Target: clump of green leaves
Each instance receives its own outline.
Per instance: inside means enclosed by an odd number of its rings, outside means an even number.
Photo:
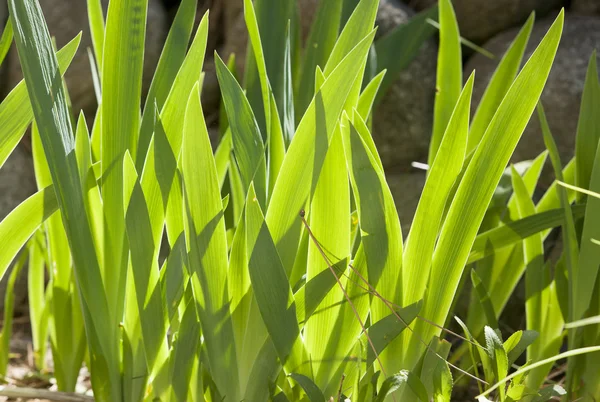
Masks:
[[[3,275],[21,247],[29,241],[33,331],[38,368],[42,369],[45,344],[49,336],[59,390],[72,391],[83,360],[90,369],[96,401],[174,400],[178,401],[351,400],[450,400],[454,379],[449,358],[451,344],[441,336],[466,267],[492,256],[509,257],[515,252],[524,260],[511,266],[510,276],[518,279],[526,266],[532,279],[545,267],[538,264],[543,233],[583,211],[578,205],[570,211],[556,201],[560,189],[554,186],[544,209],[530,200],[545,155],[532,163],[523,177],[516,169],[511,173],[514,196],[507,204],[514,221],[486,226],[496,192],[512,153],[539,100],[562,34],[562,12],[523,69],[518,69],[533,20],[529,21],[503,60],[472,122],[470,116],[473,76],[462,86],[459,31],[451,4],[445,0],[439,6],[441,43],[434,129],[427,182],[408,238],[404,242],[398,216],[369,127],[379,88],[389,86],[383,67],[395,73],[414,55],[414,49],[394,49],[392,39],[415,32],[422,41],[432,32],[422,24],[436,11],[432,10],[374,43],[377,0],[359,0],[350,14],[345,0],[321,1],[303,58],[298,54],[295,0],[243,2],[250,45],[243,87],[230,66],[214,55],[222,97],[221,139],[213,154],[200,99],[209,20],[205,14],[190,44],[197,0],[182,0],[141,113],[141,82],[147,0],[111,1],[106,23],[98,0],[88,0],[100,105],[89,134],[85,115],[72,120],[61,76],[77,48],[78,38],[55,53],[37,0],[9,0],[10,13],[25,79],[0,105],[0,164],[4,162],[32,121],[34,159],[39,190],[0,223],[0,271]],[[465,344],[473,360],[472,370],[457,370],[454,375],[467,375],[479,382],[483,394],[497,390],[499,400],[517,400],[536,388],[524,373],[549,363],[547,341],[532,345],[534,331],[543,334],[562,325],[557,309],[540,311],[547,297],[560,300],[560,281],[528,302],[528,331],[515,333],[503,343],[501,335],[482,323],[497,322],[498,308],[512,292],[511,283],[501,290],[491,289],[483,272],[472,270],[472,278],[482,307],[467,318]],[[524,350],[534,362],[509,376],[510,367]],[[164,234],[170,251],[163,263],[159,255]],[[368,57],[373,46],[378,56],[374,67]],[[50,282],[44,290],[44,267],[48,268]],[[591,349],[569,351],[571,357]],[[508,387],[491,383],[511,380]],[[484,333],[485,347],[477,339]]]

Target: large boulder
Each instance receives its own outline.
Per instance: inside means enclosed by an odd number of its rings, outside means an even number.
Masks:
[[[46,0],[41,3],[50,34],[55,37],[58,48],[65,45],[81,31],[83,32],[80,46],[65,76],[66,81],[75,114],[83,110],[90,120],[94,115],[97,104],[93,84],[87,48],[92,48],[92,44],[87,15],[87,6],[85,1],[59,0]],[[148,7],[148,28],[146,32],[146,40],[143,86],[145,94],[148,89],[163,46],[167,30],[167,18],[162,2],[158,0],[150,0]],[[10,55],[8,77],[9,89],[15,86],[22,78],[21,69],[16,49],[14,45]],[[102,0],[105,16],[109,0]],[[3,4],[7,0],[0,0]]]
[[[551,72],[541,98],[554,137],[564,164],[573,156],[578,118],[588,62],[593,50],[600,48],[600,18],[589,16],[567,14],[561,41]],[[534,113],[513,156],[513,163],[533,158],[545,149],[537,114]],[[465,74],[469,74],[476,69],[473,101],[475,109],[498,63],[499,57],[493,60],[480,55],[475,55],[466,63]],[[486,49],[500,57],[505,52],[518,32],[518,27],[496,36],[485,45]],[[554,20],[554,15],[538,22],[534,26],[524,58],[524,62],[528,59]],[[540,183],[547,186],[553,178],[552,172],[547,171]]]
[[[553,10],[565,5],[566,0],[452,0],[453,7],[454,7],[462,36],[476,43],[482,43],[491,38],[496,34],[521,23],[525,21],[534,10],[538,16],[542,16]],[[418,11],[437,4],[437,0],[412,0],[408,3]]]
[[[12,153],[0,169],[0,221],[4,219],[8,214],[24,200],[37,190],[33,170],[33,163],[31,155],[23,146],[18,146]],[[19,278],[15,286],[15,306],[22,304],[26,298],[27,292],[26,269],[23,269]],[[6,285],[9,275],[8,271],[0,283],[0,311],[2,311],[6,289]]]

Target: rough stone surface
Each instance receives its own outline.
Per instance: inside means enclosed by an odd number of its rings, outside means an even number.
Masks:
[[[600,14],[600,1],[596,0],[572,0],[571,6],[570,10],[577,13],[586,14]]]
[[[498,33],[515,26],[525,21],[532,11],[535,11],[537,16],[542,16],[553,10],[565,5],[566,0],[452,0],[462,36],[477,43],[483,43]],[[419,11],[436,4],[438,0],[411,0],[407,3]]]
[[[600,18],[579,15],[567,14],[562,37],[555,61],[541,99],[544,106],[551,130],[554,136],[564,164],[573,156],[577,124],[588,61],[594,49],[600,48]],[[534,113],[513,156],[513,162],[531,159],[545,149],[537,114]],[[476,78],[473,99],[474,107],[478,104],[499,60],[492,60],[480,55],[475,55],[465,66],[465,77],[475,68]],[[518,32],[516,28],[496,36],[485,45],[486,49],[499,56],[504,53]],[[535,24],[524,60],[528,59],[554,20],[553,15]],[[548,170],[541,180],[541,184],[546,185],[550,183],[553,177],[552,173]]]
[[[425,172],[413,169],[410,173],[395,172],[391,172],[386,173],[386,178],[397,208],[404,238],[408,235],[413,218],[425,183],[426,177]]]
[[[23,146],[18,146],[0,169],[0,221],[5,218],[8,214],[24,200],[36,191],[36,186],[31,155]],[[27,293],[26,268],[23,270],[15,286],[15,306],[19,306],[25,300]],[[0,282],[0,312],[3,307],[6,284],[9,276],[8,272]]]
[[[65,76],[74,111],[76,114],[82,109],[90,119],[95,115],[96,102],[87,48],[92,48],[91,36],[89,30],[86,1],[60,0],[46,0],[41,3],[49,29],[50,34],[54,36],[58,47],[62,47],[82,31],[82,40],[76,55]],[[162,49],[167,30],[167,21],[166,14],[161,0],[150,0],[148,8],[148,27],[146,35],[146,43],[143,86],[145,94],[149,86]],[[9,63],[9,88],[14,87],[22,78],[21,69],[16,49],[14,45],[11,51]],[[106,14],[108,0],[101,0]],[[0,0],[5,4],[7,0]]]

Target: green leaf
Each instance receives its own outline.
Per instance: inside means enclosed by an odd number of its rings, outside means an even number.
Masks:
[[[272,129],[270,134],[268,150],[269,150],[269,158],[268,167],[269,171],[268,176],[269,185],[268,194],[271,195],[285,156],[285,140],[283,131],[276,106],[274,98],[271,93],[271,103],[270,101],[271,111],[270,115],[272,120],[271,125]]]
[[[402,280],[404,303],[409,304],[421,299],[424,295],[431,267],[431,262],[440,227],[443,223],[443,217],[448,198],[455,183],[461,172],[464,163],[469,127],[470,106],[474,79],[474,75],[471,75],[464,88],[449,121],[435,159],[428,174],[427,178],[415,215],[407,241],[406,251],[403,257],[403,272],[405,276]]]
[[[547,307],[550,303],[549,286],[550,277],[548,269],[543,260],[543,239],[540,233],[523,240],[523,246],[526,269],[526,308],[527,330],[544,333],[544,324],[546,317]],[[520,176],[513,168],[513,186],[516,198],[519,217],[532,216],[535,212],[535,207]],[[529,347],[527,356],[528,360],[538,360],[543,357],[546,342],[536,342]],[[539,387],[547,373],[536,369],[528,377],[527,384],[533,388]]]
[[[378,166],[376,161],[354,126],[343,127],[343,139],[348,171],[358,212],[362,242],[367,262],[368,274],[367,279],[380,295],[392,303],[402,305],[402,295],[402,234],[397,211],[383,172]],[[399,339],[386,350],[381,359],[387,372],[396,372],[400,367],[400,359],[392,357],[400,343]],[[380,300],[373,299],[371,306],[371,319],[376,322],[388,314],[388,306]]]
[[[161,121],[176,162],[181,152],[183,134],[183,130],[186,108],[181,107],[181,101],[189,99],[192,89],[201,78],[201,73],[204,60],[208,34],[208,14],[204,14],[185,59],[179,70],[160,115]],[[166,225],[169,242],[172,245],[184,229],[183,220],[183,206],[181,185],[179,180],[173,180],[167,208]]]
[[[220,188],[222,188],[228,172],[230,158],[230,154],[232,150],[232,144],[231,131],[227,130],[221,140],[218,146],[214,156],[219,180]]]
[[[505,348],[508,354],[508,359],[509,365],[513,364],[527,348],[537,340],[540,334],[534,331],[527,330],[525,331],[519,331],[514,334],[513,335],[520,333],[519,338],[515,345],[510,345],[508,341],[511,341],[512,336],[505,342]]]
[[[325,77],[329,77],[330,75],[342,61],[348,55],[356,48],[373,29],[379,2],[379,0],[360,0],[342,31],[334,46],[323,70]],[[349,80],[352,77],[345,77]]]
[[[139,141],[136,145],[137,154],[136,165],[140,171],[143,165],[153,132],[154,125],[155,103],[161,111],[172,87],[178,72],[185,58],[196,15],[197,0],[183,0],[179,6],[163,48],[147,95],[140,125]]]
[[[107,15],[102,70],[102,150],[101,155],[103,175],[101,186],[105,217],[104,242],[104,261],[106,268],[106,277],[111,279],[105,285],[113,325],[117,325],[123,313],[127,265],[127,259],[123,202],[123,163],[125,152],[129,150],[135,162],[139,132],[143,62],[148,0],[130,0],[121,2],[110,2]]]
[[[600,346],[580,348],[561,353],[546,359],[527,365],[505,377],[476,397],[478,399],[486,396],[513,379],[538,367],[564,359],[571,357],[600,351]]]
[[[195,303],[191,300],[187,305],[184,312],[178,332],[172,347],[170,360],[171,385],[176,402],[182,402],[187,401],[188,389],[190,385],[193,364],[197,357],[196,352],[200,338],[200,325],[197,320]]]
[[[293,373],[289,375],[300,385],[307,395],[310,402],[325,402],[325,397],[321,391],[313,381],[309,378],[305,376],[300,374]]]
[[[256,116],[261,132],[265,135],[269,132],[267,128],[270,123],[269,97],[265,91],[264,80],[267,76],[279,111],[283,111],[283,95],[284,65],[286,42],[286,35],[289,20],[295,21],[293,17],[295,10],[296,2],[292,0],[257,0],[255,4],[255,22],[247,23],[251,17],[249,7],[245,7],[247,25],[251,44],[247,56],[244,80],[248,98]],[[259,55],[257,59],[264,59],[264,70],[261,62],[256,63],[257,58],[255,55],[261,42],[264,56]],[[295,27],[292,27],[291,32],[295,32]],[[290,42],[295,43],[295,38]]]
[[[529,39],[535,18],[533,13],[532,13],[500,61],[482,97],[473,119],[470,131],[467,152],[469,153],[475,149],[481,140],[496,111],[500,105],[516,76],[521,64],[525,49]]]
[[[295,301],[289,285],[289,281],[278,256],[276,247],[254,192],[254,186],[251,185],[247,196],[245,217],[246,233],[246,244],[248,256],[248,268],[253,291],[263,320],[280,359],[285,365],[290,364],[294,372],[300,367],[303,361],[288,361],[289,357],[296,358],[292,350],[295,346],[302,347],[298,324],[296,320]]]
[[[10,352],[10,341],[13,335],[12,330],[13,324],[14,302],[15,295],[14,288],[17,280],[26,261],[28,253],[24,252],[14,266],[7,282],[4,298],[3,323],[2,329],[0,331],[0,376],[5,377],[7,373],[8,364]]]
[[[10,264],[15,257],[28,240],[48,217],[58,210],[58,203],[54,192],[54,188],[51,186],[36,193],[24,201],[0,222],[0,238],[4,240],[0,244],[0,278],[4,276]]]
[[[290,24],[288,26],[284,62],[283,92],[282,109],[282,129],[286,147],[289,146],[295,132],[296,125],[295,122],[295,109],[296,109],[294,97],[293,75],[292,48],[291,41],[292,37]]]
[[[308,212],[308,220],[312,234],[319,244],[309,240],[307,267],[306,272],[308,282],[324,271],[329,271],[330,262],[321,254],[321,250],[326,250],[326,257],[333,261],[350,256],[351,252],[350,225],[350,192],[340,129],[336,129],[328,149]],[[329,362],[329,348],[335,348],[334,344],[346,342],[346,336],[337,333],[337,318],[341,308],[340,302],[345,300],[343,290],[338,286],[334,286],[319,306],[324,311],[309,318],[304,327],[304,339],[307,350],[313,360],[313,369],[316,374],[315,380],[319,387],[324,388],[328,379],[335,372],[340,361]],[[354,343],[354,339],[346,344],[348,349]],[[343,278],[340,282],[345,286],[347,279]]]
[[[13,29],[12,24],[10,20],[8,20],[4,28],[2,35],[0,39],[0,65],[1,65],[9,51],[13,41]]]
[[[557,190],[561,205],[564,211],[565,218],[563,224],[564,251],[566,257],[565,262],[569,277],[572,278],[569,289],[569,309],[568,320],[572,321],[574,309],[575,301],[573,293],[575,287],[574,283],[578,283],[577,266],[577,256],[579,251],[571,205],[565,188],[561,186]],[[557,180],[564,181],[562,174],[562,166],[556,144],[553,138],[541,103],[538,103],[538,114],[540,121],[545,143],[549,153]]]
[[[559,385],[550,385],[544,388],[538,392],[538,396],[532,399],[532,402],[546,402],[558,398],[565,396],[568,393]]]
[[[159,274],[158,260],[154,258],[157,245],[154,241],[147,202],[132,159],[126,152],[124,164],[124,206],[127,237],[130,251],[130,264],[132,269],[138,308],[138,318],[140,322],[147,366],[152,368],[160,352],[167,356],[166,334],[167,330],[167,317],[163,308]]]
[[[322,271],[307,282],[294,293],[294,298],[296,302],[296,307],[297,321],[303,326],[306,322],[317,309],[326,296],[330,293],[331,289],[338,283],[329,268]],[[338,277],[342,277],[348,266],[349,260],[347,258],[330,265]]]
[[[81,295],[91,354],[92,369],[95,373],[93,381],[94,392],[98,399],[121,401],[121,376],[119,372],[118,345],[118,326],[110,326],[110,318],[107,299],[103,287],[97,285],[102,283],[102,278],[84,202],[75,153],[74,137],[67,108],[66,97],[60,76],[58,64],[40,6],[37,2],[30,0],[22,1],[10,0],[9,5],[11,20],[15,28],[15,37],[29,95],[54,184],[56,195],[71,248],[79,290]],[[34,36],[37,41],[29,41]]]
[[[71,254],[67,237],[61,218],[61,213],[51,215],[45,223],[47,238],[47,253],[48,265],[52,267],[49,291],[52,300],[49,307],[51,316],[50,327],[50,339],[54,357],[54,372],[58,387],[61,391],[74,392],[85,351],[85,344],[84,325],[79,304],[79,297],[74,291],[73,286]],[[42,188],[52,183],[51,175],[46,159],[37,127],[34,122],[32,129],[32,150],[34,161],[34,165],[38,187]],[[76,144],[76,154],[80,154],[81,138],[88,135],[84,119],[80,118],[78,122]],[[78,175],[81,181],[81,169]]]
[[[453,111],[461,93],[462,79],[462,56],[458,23],[450,0],[441,0],[439,4],[440,34],[440,41],[437,66],[437,75],[433,130],[431,140],[428,161],[430,167],[434,161]]]
[[[305,114],[300,123],[288,150],[275,185],[266,215],[266,219],[286,274],[290,273],[295,259],[301,232],[301,222],[298,216],[299,211],[304,207],[315,186],[325,155],[325,142],[329,143],[346,99],[359,72],[360,67],[367,54],[374,33],[372,32],[360,42],[326,80]]]
[[[486,319],[489,325],[490,325],[494,328],[499,328],[496,314],[492,305],[488,291],[485,287],[475,269],[471,269],[471,279],[473,287],[477,294],[477,296],[485,314]]]
[[[502,341],[493,329],[488,326],[486,326],[484,330],[486,343],[487,352],[494,366],[494,375],[497,380],[504,378],[508,373],[508,358]],[[504,387],[499,388],[500,400],[504,400],[506,391]]]
[[[242,89],[221,59],[215,54],[216,70],[232,134],[232,140],[235,159],[240,172],[246,194],[251,182],[255,183],[258,199],[262,208],[266,208],[266,198],[267,192],[265,150],[260,131],[251,107]]]
[[[315,86],[315,71],[317,66],[324,68],[336,42],[340,26],[340,19],[343,0],[320,1],[314,18],[306,44],[302,67],[300,71],[301,76],[298,82],[296,112],[301,116],[308,106],[314,94],[313,89]]]
[[[267,76],[267,68],[263,51],[257,18],[253,5],[251,0],[244,0],[244,15],[250,41],[251,51],[255,57],[256,67],[256,71],[258,75],[263,108],[265,126],[263,133],[269,140],[271,133],[271,127],[272,121],[271,114],[272,110],[271,103],[271,90],[269,80]],[[283,7],[284,13],[289,10],[291,3],[289,0],[285,0],[275,3]],[[249,84],[247,80],[247,82],[250,92],[255,88],[254,80],[251,80]],[[277,20],[270,20],[269,27],[273,25],[278,26],[281,21]],[[228,95],[222,96],[227,108]],[[248,73],[251,78],[255,74]],[[266,24],[264,24],[264,29],[268,29]],[[249,109],[252,110],[249,103],[248,102]],[[251,67],[250,71],[255,72]],[[263,0],[264,4],[268,0]],[[272,3],[271,7],[276,5]]]
[[[565,215],[563,209],[559,208],[538,213],[534,215],[508,223],[480,234],[476,238],[470,253],[467,263],[472,263],[492,254],[494,250],[498,250],[516,243],[539,232],[559,226],[563,223]],[[572,209],[574,220],[583,217],[585,213],[585,206],[581,205],[575,205]],[[492,250],[487,246],[489,243],[493,246]]]
[[[562,30],[564,15],[561,13],[525,66],[511,87],[496,113],[465,172],[449,210],[440,234],[439,240],[434,254],[428,292],[429,297],[425,299],[423,313],[424,317],[440,325],[444,323],[452,303],[458,284],[483,217],[506,165],[512,154],[533,112],[549,73],[558,45]],[[415,328],[426,340],[440,331],[419,321]],[[411,357],[409,361],[416,362],[423,348],[416,338],[408,348]]]
[[[598,145],[600,138],[600,120],[597,115],[596,112],[600,106],[600,84],[598,80],[598,75],[596,51],[594,50],[589,60],[583,92],[578,122],[575,149],[575,155],[577,163],[576,181],[575,184],[580,187],[590,189],[590,182],[595,163]]]
[[[103,13],[101,0],[87,0],[88,17],[90,28],[92,42],[96,58],[96,62],[98,67],[98,72],[102,75],[105,29],[105,22]]]
[[[39,370],[47,369],[45,359],[47,347],[47,343],[49,320],[49,297],[46,297],[45,278],[45,261],[44,256],[46,252],[44,242],[45,239],[42,231],[37,231],[29,243],[28,273],[28,299],[29,315],[31,323],[32,338],[35,368]]]
[[[387,72],[386,70],[383,70],[371,80],[363,90],[360,96],[357,108],[358,113],[359,113],[363,120],[367,120],[371,114],[372,108],[376,97],[380,90],[382,82]]]
[[[221,394],[225,395],[232,400],[239,400],[239,390],[234,347],[233,331],[227,305],[227,271],[228,267],[227,244],[220,189],[215,162],[201,105],[198,82],[192,90],[188,103],[184,125],[181,169],[183,174],[185,207],[187,218],[186,235],[189,251],[189,269],[212,376]],[[228,353],[229,358],[223,359],[223,353]]]
[[[446,360],[450,350],[451,344],[436,337],[434,337],[430,343],[427,351],[424,357],[423,364],[421,369],[420,378],[428,393],[429,398],[435,400],[436,402],[449,401],[453,384],[452,375]]]
[[[594,51],[590,65],[582,102],[582,110],[579,122],[576,152],[580,151],[576,158],[577,171],[576,182],[593,192],[600,192],[600,118],[594,114],[593,110],[597,110],[600,105],[600,85],[596,68],[596,60]],[[581,319],[588,308],[593,297],[594,285],[597,281],[600,257],[600,247],[591,240],[600,238],[600,199],[596,197],[587,197],[587,203],[578,261],[578,270],[575,277],[574,292],[577,296],[573,301],[573,320]],[[595,158],[590,157],[596,146]]]
[[[2,129],[0,132],[0,168],[20,141],[30,123],[34,116],[24,79],[4,98],[0,106],[0,126]],[[71,62],[78,48],[82,35],[78,35],[60,50],[56,54],[58,61],[61,74],[64,74]]]
[[[424,386],[421,382],[420,379],[408,370],[402,370],[397,374],[388,378],[384,381],[374,402],[381,402],[385,401],[387,397],[395,392],[402,390],[403,392],[412,391],[419,401],[424,402],[429,401],[427,392]]]
[[[184,294],[185,277],[184,266],[186,264],[187,254],[184,234],[182,233],[173,246],[166,262],[160,272],[161,276],[160,280],[163,300],[163,304],[166,308],[168,322],[172,321],[179,305]]]
[[[394,311],[396,312],[388,315],[373,324],[368,328],[367,333],[371,340],[375,348],[375,352],[369,347],[367,350],[367,364],[368,366],[374,363],[376,359],[375,353],[378,355],[409,325],[416,319],[422,305],[421,301],[400,309]]]
[[[437,30],[431,24],[427,23],[427,19],[436,18],[438,13],[438,7],[434,6],[412,17],[409,21],[398,26],[388,34],[375,42],[375,50],[377,58],[377,71],[387,71],[376,97],[377,102],[382,99],[402,71],[414,60],[422,46]]]

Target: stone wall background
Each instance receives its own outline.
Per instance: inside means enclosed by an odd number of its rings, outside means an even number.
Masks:
[[[493,60],[464,48],[464,79],[475,69],[476,77],[473,111],[503,53],[531,12],[536,12],[536,21],[526,56],[530,55],[561,7],[567,7],[565,29],[556,60],[542,99],[564,163],[572,156],[579,108],[587,64],[592,51],[600,47],[600,0],[453,0],[462,36],[490,51],[497,57]],[[386,173],[399,210],[403,229],[406,235],[424,183],[425,173],[411,166],[412,161],[426,162],[432,122],[437,52],[437,38],[426,43],[410,66],[400,75],[374,114],[374,137],[386,169]],[[90,121],[95,113],[96,104],[86,47],[91,47],[85,0],[39,0],[44,10],[51,34],[55,36],[60,47],[82,30],[82,43],[66,77],[75,112],[83,110]],[[206,76],[203,92],[203,101],[207,120],[214,130],[217,122],[219,95],[212,56],[215,49],[225,60],[231,51],[237,54],[238,68],[243,69],[247,38],[242,13],[242,0],[199,0],[199,18],[210,7],[210,33],[205,66]],[[4,218],[17,204],[36,191],[30,152],[26,138],[0,171],[0,219]],[[150,0],[143,89],[147,90],[170,24],[179,4],[179,0]],[[437,0],[381,0],[377,23],[380,27],[378,35],[383,36],[418,12],[434,4]],[[533,157],[544,149],[538,122],[533,117],[515,154],[515,161]],[[21,78],[18,56],[14,47],[0,70],[0,100]],[[319,0],[299,0],[303,38],[307,36]],[[0,0],[0,30],[4,27],[7,16],[6,0]],[[25,280],[17,290],[17,301],[23,302],[26,296]],[[542,185],[549,185],[551,172],[542,179]],[[0,283],[0,307],[4,301]],[[102,0],[105,7],[109,0]]]

